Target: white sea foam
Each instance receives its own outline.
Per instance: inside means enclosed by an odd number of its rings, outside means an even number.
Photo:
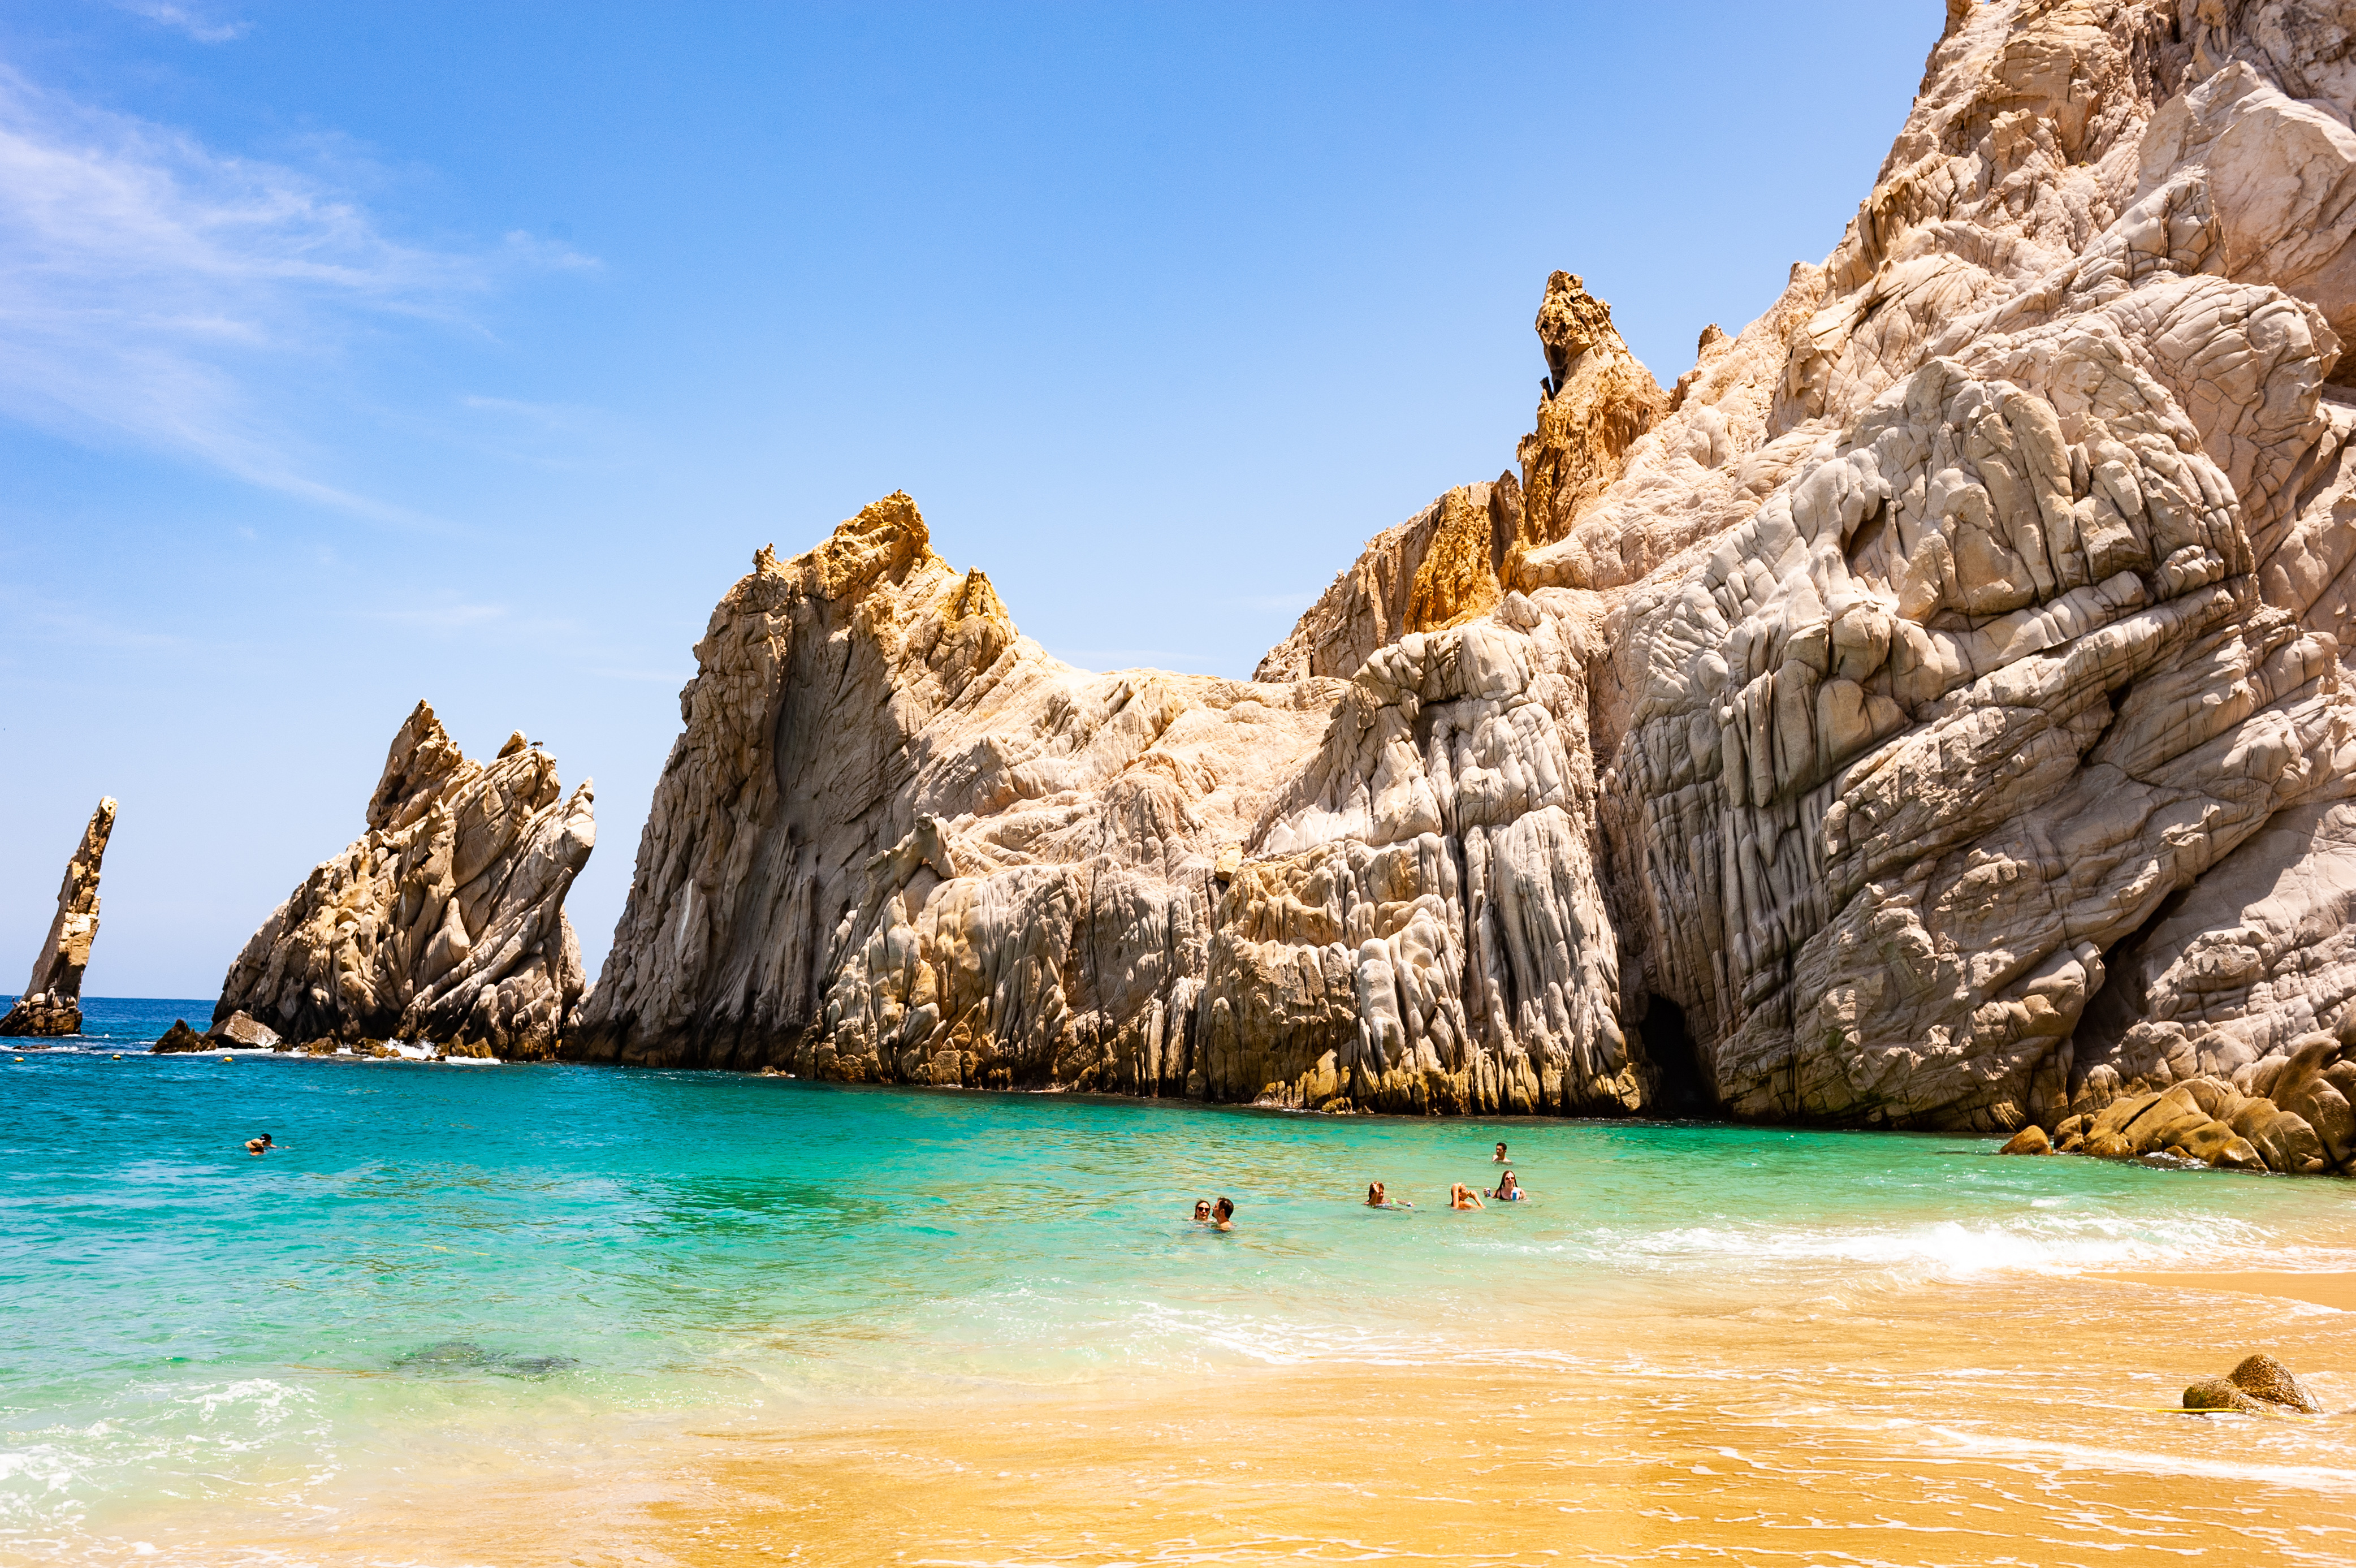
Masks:
[[[2356,1470],[2315,1465],[2275,1464],[1965,1433],[1937,1426],[1933,1429],[1955,1453],[1973,1456],[2048,1458],[2060,1461],[2059,1468],[2125,1471],[2146,1475],[2255,1482],[2299,1489],[2356,1493]]]
[[[1998,1272],[2072,1273],[2087,1269],[2245,1257],[2267,1247],[2268,1231],[2254,1222],[2213,1215],[2126,1219],[2106,1215],[2059,1215],[2043,1208],[2009,1221],[1938,1221],[1897,1227],[1708,1226],[1602,1235],[1612,1252],[1655,1267],[1719,1266],[1732,1260],[1775,1270],[1825,1263],[1860,1265],[1899,1277],[1962,1277]]]

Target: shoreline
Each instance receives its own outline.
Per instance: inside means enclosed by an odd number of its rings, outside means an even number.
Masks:
[[[2190,1291],[2294,1301],[2356,1314],[2356,1271],[2282,1271],[2262,1270],[2216,1271],[2088,1271],[2078,1277]]]
[[[1697,1316],[1697,1344],[1569,1356],[1555,1364],[1255,1366],[933,1398],[830,1398],[779,1413],[723,1407],[623,1418],[615,1429],[470,1430],[458,1451],[353,1465],[348,1482],[263,1520],[230,1503],[109,1519],[109,1533],[159,1563],[208,1562],[236,1550],[315,1562],[535,1560],[552,1537],[587,1558],[702,1568],[768,1558],[821,1564],[1478,1560],[1492,1564],[1757,1560],[1763,1554],[1915,1563],[1934,1535],[1941,1564],[2128,1560],[2163,1537],[2171,1556],[2209,1549],[2304,1565],[2356,1553],[2354,1417],[2184,1419],[2160,1403],[2174,1386],[2094,1325],[2037,1345],[2060,1353],[2044,1377],[1987,1361],[2009,1318],[2056,1282],[2023,1275],[1919,1293],[1907,1310],[1828,1322]],[[2179,1310],[2164,1330],[2187,1374],[2203,1365],[2205,1324]],[[2317,1316],[2277,1338],[2315,1367],[2336,1326]],[[2314,1379],[2335,1412],[2356,1395],[2356,1378],[2327,1369]],[[1958,1304],[1961,1343],[1949,1343],[1946,1313]]]

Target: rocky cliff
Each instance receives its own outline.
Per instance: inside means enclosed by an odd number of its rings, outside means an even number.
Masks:
[[[877,504],[806,557],[760,561],[713,616],[608,968],[572,1048],[594,1058],[751,1065],[889,1080],[1105,1088],[1333,1107],[1601,1112],[1710,1108],[1748,1119],[1998,1131],[2034,1122],[2107,1150],[2196,1105],[2207,1120],[2161,1146],[2297,1170],[2351,1163],[2356,1025],[2356,710],[2342,668],[2356,549],[2356,398],[2340,350],[2356,318],[2356,0],[1953,0],[1906,126],[1839,247],[1739,335],[1704,332],[1697,363],[1664,394],[1576,277],[1552,277],[1537,322],[1547,373],[1516,477],[1461,489],[1375,541],[1247,683],[1070,671],[1018,637],[983,579],[940,564],[905,497]]]
[[[560,788],[555,759],[516,732],[488,765],[468,761],[423,701],[398,731],[366,811],[366,832],[340,854],[319,865],[255,933],[230,968],[213,1015],[217,1035],[241,1013],[294,1043],[394,1037],[441,1044],[453,1053],[530,1060],[551,1057],[584,989],[584,972],[562,899],[594,848],[593,786],[585,780],[567,797]]]
[[[57,911],[24,992],[0,1022],[0,1036],[63,1036],[80,1033],[81,1018],[78,997],[99,924],[100,901],[98,890],[102,859],[117,811],[117,802],[102,797],[65,870],[57,901]]]

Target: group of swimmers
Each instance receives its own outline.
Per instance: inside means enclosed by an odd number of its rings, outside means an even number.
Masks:
[[[1486,1208],[1486,1201],[1514,1202],[1526,1201],[1529,1196],[1510,1167],[1506,1143],[1496,1143],[1492,1163],[1505,1166],[1494,1189],[1483,1189],[1473,1185],[1461,1182],[1451,1183],[1447,1207],[1453,1210],[1468,1210]],[[1380,1208],[1411,1208],[1415,1206],[1408,1200],[1389,1198],[1384,1182],[1370,1182],[1365,1201],[1367,1207]]]
[[[1510,1166],[1507,1144],[1500,1142],[1495,1144],[1492,1163],[1504,1167],[1493,1190],[1461,1182],[1451,1183],[1448,1206],[1452,1211],[1485,1208],[1487,1201],[1512,1202],[1527,1201],[1529,1195]],[[1235,1205],[1224,1195],[1215,1201],[1197,1200],[1194,1207],[1193,1222],[1222,1230],[1232,1230]],[[1365,1206],[1384,1209],[1411,1209],[1416,1206],[1409,1200],[1390,1198],[1385,1182],[1374,1181],[1367,1186]]]

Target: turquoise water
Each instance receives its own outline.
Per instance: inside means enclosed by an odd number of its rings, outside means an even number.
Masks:
[[[96,1550],[123,1517],[163,1498],[284,1503],[453,1426],[609,1421],[681,1410],[806,1412],[846,1402],[1012,1396],[1108,1379],[1215,1373],[1224,1367],[1544,1356],[1546,1313],[1657,1315],[1737,1291],[1762,1302],[1906,1291],[1924,1281],[2100,1267],[2351,1267],[2348,1187],[1991,1155],[1991,1141],[1683,1125],[1341,1119],[1085,1099],[855,1089],[740,1075],[282,1058],[146,1057],[94,1037],[53,1049],[0,1049],[0,1547],[32,1555]],[[1505,1138],[1534,1202],[1462,1215],[1440,1208],[1451,1180],[1491,1183],[1490,1144]],[[201,1003],[89,1004],[91,1026],[145,1040]],[[1232,1234],[1189,1224],[1191,1201],[1226,1193],[1239,1205]],[[1375,1177],[1420,1208],[1376,1213],[1358,1201]],[[255,1159],[241,1145],[266,1130],[282,1147]]]

